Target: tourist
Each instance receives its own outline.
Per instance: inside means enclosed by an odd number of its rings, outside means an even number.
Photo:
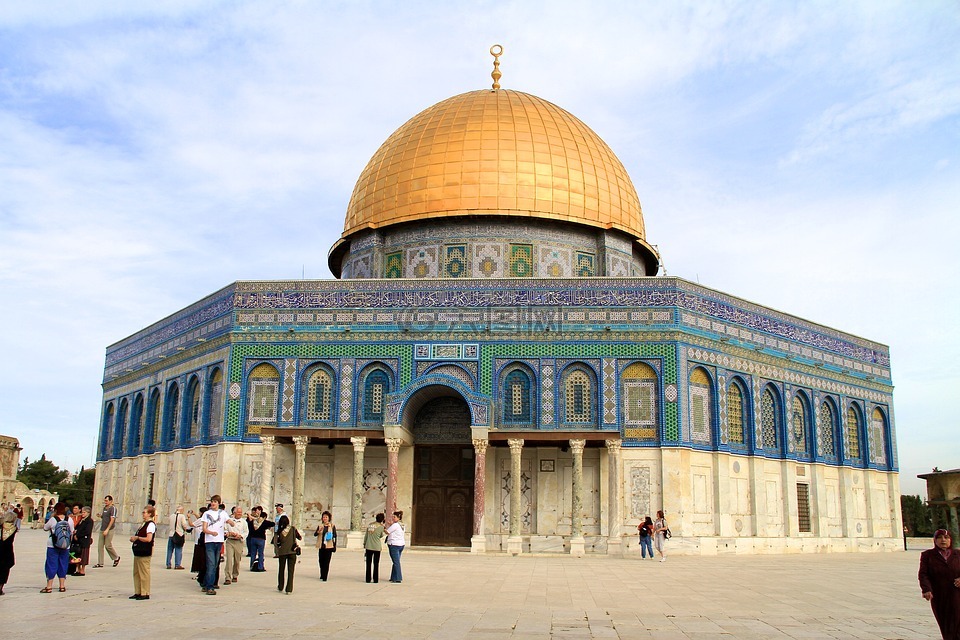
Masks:
[[[942,637],[946,640],[957,640],[960,636],[960,551],[952,548],[953,542],[951,533],[945,529],[938,529],[934,536],[934,547],[921,553],[918,577],[923,598],[930,602],[935,617],[939,626]]]
[[[45,569],[47,584],[41,593],[52,593],[54,576],[59,579],[59,592],[66,592],[66,577],[69,564],[69,558],[70,546],[74,531],[73,523],[67,515],[67,507],[65,503],[58,501],[53,510],[53,515],[44,525],[44,530],[50,532],[47,542]]]
[[[82,505],[78,503],[72,506],[70,517],[73,522],[75,529],[80,520]]]
[[[251,514],[247,516],[248,532],[248,540],[250,544],[251,551],[250,558],[250,570],[254,572],[261,572],[265,571],[264,562],[264,553],[266,542],[267,531],[275,526],[274,522],[267,518],[262,506],[256,506],[251,510]]]
[[[225,570],[226,574],[223,584],[227,585],[238,581],[239,568],[248,534],[248,528],[241,506],[235,506],[232,511],[232,517],[226,520],[225,529]]]
[[[94,568],[102,568],[104,560],[104,550],[113,561],[113,566],[116,567],[120,561],[120,557],[113,547],[113,540],[117,516],[117,508],[114,504],[112,496],[108,495],[104,497],[104,507],[101,513],[100,532],[98,539],[98,561]]]
[[[207,509],[207,507],[201,507],[198,514],[192,510],[188,512],[190,522],[194,533],[195,543],[194,551],[192,559],[191,572],[197,574],[196,579],[198,583],[202,583],[205,572],[206,560],[204,546],[204,536],[200,519]]]
[[[337,542],[337,531],[336,527],[332,522],[332,514],[328,511],[323,511],[321,517],[321,523],[317,528],[314,535],[317,539],[316,546],[318,550],[318,558],[321,581],[327,581],[332,554],[336,552]]]
[[[44,525],[53,515],[54,506],[51,501],[48,506],[44,515],[43,519]],[[13,508],[13,505],[10,506]]]
[[[186,517],[183,513],[183,505],[176,505],[175,513],[171,516],[170,525],[170,534],[168,538],[165,563],[166,569],[174,568],[178,570],[183,570],[182,561],[183,548],[185,544],[186,534],[190,529],[188,525]],[[171,560],[175,561],[171,566]]]
[[[284,591],[288,595],[292,594],[293,588],[295,568],[300,550],[297,541],[301,536],[299,532],[291,525],[287,514],[281,514],[278,520],[274,537],[275,552],[278,559],[278,591]]]
[[[215,495],[210,498],[209,509],[201,516],[199,521],[204,534],[205,570],[204,577],[200,587],[208,595],[216,595],[215,587],[218,583],[219,563],[224,541],[224,529],[227,518],[220,508],[221,499],[219,495]]]
[[[38,508],[33,511],[33,521],[31,527],[33,529],[40,528],[43,524],[41,516],[41,512],[39,508]]]
[[[129,539],[132,544],[133,566],[134,594],[128,598],[132,600],[149,600],[151,583],[150,566],[153,551],[155,534],[157,527],[155,520],[156,516],[156,509],[148,504],[142,511],[143,522],[135,534]]]
[[[664,550],[665,542],[668,532],[668,525],[665,519],[663,511],[657,511],[657,518],[653,526],[654,537],[653,544],[660,556],[660,562],[664,562],[666,559],[665,551]]]
[[[400,561],[401,555],[405,545],[405,534],[404,527],[401,521],[403,516],[403,511],[396,511],[390,516],[389,525],[386,529],[388,550],[392,564],[390,583],[402,583],[402,574]]]
[[[80,511],[80,520],[75,524],[74,545],[74,554],[77,559],[75,566],[75,576],[85,576],[85,570],[89,563],[90,549],[92,545],[94,532],[94,524],[90,507],[83,506]]]
[[[369,525],[366,530],[364,539],[365,559],[366,572],[365,579],[367,583],[371,582],[375,583],[379,583],[379,564],[384,534],[384,514],[380,513],[375,516],[375,521]]]
[[[16,516],[11,510],[0,514],[0,595],[4,595],[4,586],[8,581],[11,568],[15,565],[14,542],[17,533],[16,520]]]
[[[649,552],[650,559],[654,558],[652,543],[654,528],[652,520],[650,516],[646,516],[644,521],[638,527],[640,545],[642,558],[646,558]]]

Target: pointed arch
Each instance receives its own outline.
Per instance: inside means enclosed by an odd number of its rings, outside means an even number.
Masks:
[[[810,440],[811,426],[811,414],[809,398],[804,391],[797,391],[794,395],[791,404],[791,431],[790,436],[792,440],[793,450],[801,459],[809,459],[811,452]]]
[[[862,414],[857,403],[853,402],[848,405],[845,418],[844,433],[844,454],[845,458],[857,464],[862,463],[862,427],[863,423]]]
[[[177,444],[180,429],[181,407],[181,401],[180,388],[177,382],[175,381],[170,384],[167,390],[166,398],[164,404],[164,423],[163,432],[165,436],[163,443],[164,447],[173,447]]]
[[[596,377],[594,371],[584,363],[574,363],[565,368],[561,375],[561,385],[562,393],[561,397],[563,422],[569,425],[575,425],[579,427],[597,427],[596,394]]]
[[[312,423],[333,423],[335,414],[335,396],[334,391],[336,387],[334,370],[326,363],[319,363],[310,366],[305,372],[303,378],[304,388],[301,392],[302,414],[304,421]]]
[[[254,367],[248,375],[248,390],[247,394],[248,404],[248,412],[247,419],[249,423],[264,424],[277,423],[280,374],[276,367],[268,363],[261,363]]]
[[[113,428],[116,412],[114,403],[111,400],[105,407],[102,427],[101,446],[101,458],[107,458],[112,456],[114,435]]]
[[[361,421],[365,423],[382,424],[386,405],[386,395],[392,391],[392,376],[389,369],[380,362],[366,367],[361,374],[361,385],[362,393],[360,397],[361,405],[358,412]]]
[[[713,382],[708,372],[703,367],[695,367],[690,373],[688,382],[691,440],[695,443],[709,445],[713,444],[714,422],[714,389]]]
[[[154,451],[160,448],[162,430],[161,415],[161,410],[162,404],[160,391],[158,388],[154,388],[150,395],[147,413],[147,427],[149,434],[149,448]]]
[[[745,449],[749,443],[748,427],[749,407],[748,397],[745,386],[739,377],[733,377],[727,386],[726,397],[727,441],[732,448]]]
[[[224,398],[223,375],[221,367],[215,367],[208,377],[207,386],[207,408],[204,431],[204,437],[209,441],[218,441],[222,435]]]
[[[646,363],[636,362],[626,367],[621,374],[622,421],[626,437],[652,442],[658,440],[659,426],[659,382],[657,372]]]
[[[134,400],[130,424],[131,429],[130,440],[130,451],[135,454],[140,452],[145,440],[145,435],[144,430],[145,426],[144,403],[144,398],[143,393],[137,393]]]
[[[877,465],[886,465],[888,461],[887,448],[887,436],[889,427],[886,415],[880,407],[876,407],[871,414],[871,419],[868,444],[870,455],[870,462]]]
[[[500,397],[501,415],[501,422],[506,425],[515,426],[527,426],[532,427],[536,425],[536,416],[533,391],[535,378],[530,368],[521,363],[510,363],[501,370],[500,377],[502,381]]]
[[[777,388],[769,384],[764,387],[761,395],[760,408],[760,427],[761,447],[764,452],[775,452],[779,453],[782,451],[780,434],[782,430],[782,422],[781,417],[782,413],[780,397]]]
[[[112,454],[122,457],[125,453],[129,412],[129,403],[126,397],[120,400],[116,421],[116,426],[115,430],[116,434]]]
[[[188,428],[185,434],[184,440],[189,443],[196,443],[200,441],[201,436],[202,402],[202,397],[199,376],[193,375],[190,379],[187,386],[186,407],[188,412],[187,421]]]
[[[837,413],[836,406],[832,398],[826,397],[821,400],[817,417],[817,453],[818,457],[829,460],[835,460],[837,457],[837,443],[836,439],[837,427]]]

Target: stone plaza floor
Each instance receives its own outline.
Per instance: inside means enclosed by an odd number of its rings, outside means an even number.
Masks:
[[[928,604],[920,596],[916,576],[920,549],[899,553],[693,557],[673,556],[664,563],[636,558],[482,555],[407,549],[402,556],[404,583],[389,584],[390,560],[383,551],[380,584],[365,584],[362,552],[341,548],[333,558],[329,582],[319,582],[315,549],[306,547],[298,565],[293,595],[287,596],[276,591],[276,561],[267,553],[267,573],[250,573],[243,567],[238,583],[221,587],[217,596],[202,595],[188,571],[164,570],[166,539],[159,539],[153,560],[151,601],[132,601],[132,560],[129,543],[118,534],[115,544],[123,559],[117,568],[88,569],[87,577],[68,577],[66,593],[42,594],[45,533],[27,528],[18,534],[15,547],[17,560],[0,607],[7,621],[5,637],[36,637],[63,633],[72,638],[287,638],[291,637],[360,638],[585,638],[730,639],[793,638],[918,639],[940,637]],[[183,562],[188,566],[192,547],[188,544]]]

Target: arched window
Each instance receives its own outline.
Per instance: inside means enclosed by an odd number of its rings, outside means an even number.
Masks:
[[[712,383],[710,377],[704,369],[698,367],[693,370],[689,377],[689,402],[691,433],[691,438],[693,442],[704,444],[712,444],[713,412],[713,402]]]
[[[103,432],[101,453],[103,457],[107,457],[111,456],[113,451],[114,433],[113,429],[115,416],[115,408],[112,402],[107,405],[104,415],[102,434]]]
[[[846,457],[851,460],[858,462],[862,459],[861,444],[861,422],[859,410],[853,403],[848,408],[846,413],[845,438],[844,448]]]
[[[223,389],[223,376],[220,368],[215,368],[209,378],[207,395],[209,406],[205,433],[209,439],[214,440],[219,439],[222,433],[223,409],[224,398]]]
[[[791,418],[791,436],[793,440],[793,448],[796,453],[802,457],[806,457],[810,455],[809,439],[809,435],[810,414],[808,401],[803,393],[797,392],[792,401]]]
[[[280,376],[276,368],[269,364],[263,363],[253,368],[249,375],[248,406],[249,422],[256,423],[275,423],[277,419],[277,407]]]
[[[767,386],[764,390],[761,396],[760,412],[761,414],[761,446],[764,451],[773,451],[778,450],[778,439],[780,416],[777,398],[771,388]]]
[[[824,399],[820,405],[817,423],[817,452],[820,457],[829,458],[836,458],[837,454],[835,437],[836,427],[836,416],[831,399]]]
[[[173,446],[177,443],[178,439],[180,424],[180,392],[178,384],[174,381],[168,389],[165,404],[165,409],[164,413],[165,419],[164,431],[166,435],[165,445],[169,446]]]
[[[150,397],[150,402],[148,408],[148,415],[149,421],[148,426],[151,436],[151,447],[155,450],[160,447],[161,437],[161,399],[159,389],[154,389]]]
[[[887,423],[886,418],[883,412],[880,408],[876,408],[872,411],[869,436],[870,462],[880,465],[887,465],[887,460],[886,444],[887,436]]]
[[[625,437],[634,438],[642,440],[653,441],[657,440],[658,414],[657,400],[658,396],[657,385],[657,375],[654,369],[645,363],[635,363],[628,366],[621,375],[622,387],[623,420]]]
[[[189,412],[189,424],[188,441],[192,443],[199,441],[202,409],[202,396],[200,392],[200,384],[197,376],[193,376],[188,384],[187,397],[187,407]]]
[[[744,401],[744,393],[737,381],[733,381],[728,385],[726,398],[727,428],[728,443],[732,446],[737,447],[742,447],[746,444],[744,412],[745,412]]]
[[[595,414],[594,387],[592,377],[584,369],[577,367],[571,369],[565,374],[563,383],[564,397],[564,422],[581,425],[596,424]]]
[[[329,422],[332,418],[333,412],[332,408],[333,394],[333,375],[323,366],[311,373],[307,381],[306,420],[311,421]]]
[[[532,405],[532,392],[531,376],[523,368],[515,368],[504,375],[501,400],[502,412],[502,423],[516,425],[530,425],[534,424]]]
[[[135,398],[131,418],[131,449],[133,453],[139,452],[144,441],[144,429],[145,425],[144,414],[144,403],[142,393],[138,393]]]
[[[125,448],[127,433],[127,424],[129,404],[125,398],[120,402],[117,416],[116,435],[116,439],[114,445],[113,453],[122,456]]]
[[[384,414],[385,396],[390,390],[390,379],[387,373],[381,369],[375,369],[366,375],[364,380],[361,413],[363,422],[382,422]]]

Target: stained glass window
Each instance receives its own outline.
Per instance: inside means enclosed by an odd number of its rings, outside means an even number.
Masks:
[[[190,442],[195,442],[199,440],[200,431],[202,399],[200,391],[199,381],[197,377],[192,377],[188,387],[188,405],[190,413],[190,422],[188,438]]]
[[[523,369],[514,369],[504,377],[503,398],[503,422],[513,424],[532,424],[531,380],[529,375]]]
[[[706,372],[701,368],[696,368],[691,372],[689,380],[689,397],[691,429],[692,441],[704,444],[710,444],[712,440],[712,383]]]
[[[331,417],[332,377],[328,371],[322,368],[315,371],[309,378],[307,390],[307,420],[316,421],[329,421]]]
[[[869,441],[870,453],[870,459],[872,463],[883,465],[887,464],[886,441],[886,434],[887,428],[885,414],[877,407],[872,413],[871,417]]]
[[[860,421],[858,412],[852,404],[847,410],[846,415],[845,444],[846,456],[853,460],[859,460],[861,457],[860,434]]]
[[[836,457],[835,426],[835,415],[831,401],[825,400],[820,405],[817,428],[817,451],[820,456],[829,457]]]
[[[224,398],[223,387],[223,378],[221,369],[217,368],[213,372],[210,377],[209,388],[209,411],[207,419],[207,436],[211,439],[218,439],[221,435],[222,431],[223,409]]]
[[[114,426],[115,408],[112,402],[107,405],[104,417],[103,432],[103,440],[102,455],[107,456],[112,455],[114,438]]]
[[[794,396],[792,403],[792,422],[791,426],[794,449],[797,453],[804,454],[808,454],[809,452],[807,435],[808,431],[808,416],[807,405],[804,398],[799,394]]]
[[[370,422],[378,422],[383,420],[385,395],[389,392],[389,378],[386,372],[380,369],[375,369],[366,376],[364,387],[362,413],[363,421]]]
[[[566,375],[564,387],[565,391],[565,422],[585,424],[594,422],[593,415],[592,390],[591,379],[584,370],[574,369]]]
[[[743,394],[738,384],[734,382],[730,384],[727,390],[726,408],[727,412],[728,440],[731,445],[744,445]]]
[[[255,367],[250,374],[250,388],[248,409],[250,422],[259,423],[275,423],[277,419],[277,404],[279,384],[279,373],[273,366],[263,363]]]
[[[762,448],[765,450],[774,450],[778,448],[778,413],[776,399],[771,389],[766,388],[761,396],[761,430]]]
[[[162,429],[161,424],[161,401],[159,389],[154,389],[151,395],[150,406],[150,428],[152,433],[151,440],[151,445],[154,450],[160,446]]]
[[[166,444],[171,445],[177,442],[178,433],[180,418],[180,396],[179,387],[175,382],[168,388],[165,411],[166,421],[165,429],[167,436]]]
[[[125,447],[127,434],[128,402],[124,398],[120,403],[117,418],[117,422],[115,448],[115,452],[123,454]]]
[[[139,452],[144,439],[144,430],[145,426],[144,413],[144,403],[142,394],[137,394],[133,406],[133,411],[131,419],[132,439],[132,446],[133,452]]]

